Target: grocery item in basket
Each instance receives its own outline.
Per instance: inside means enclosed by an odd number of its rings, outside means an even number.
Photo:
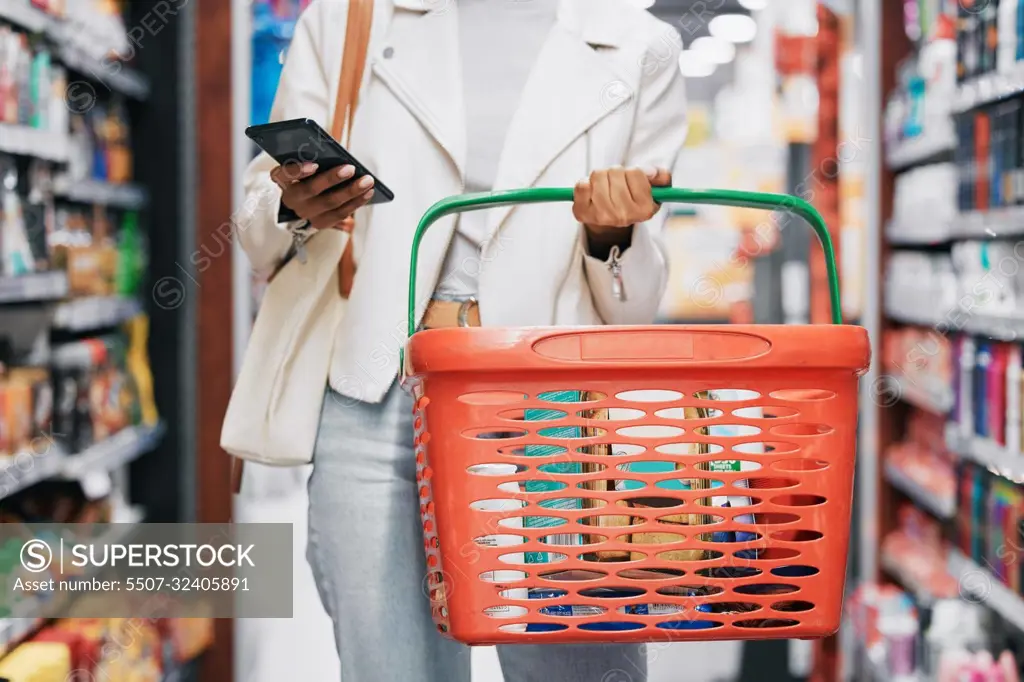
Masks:
[[[543,428],[538,430],[538,435],[551,439],[579,440],[583,435],[582,427],[573,425]],[[569,497],[543,500],[536,504],[544,509],[577,511],[583,508],[582,498]],[[547,402],[579,403],[584,399],[581,391],[568,390],[542,393],[537,398]],[[551,421],[565,416],[565,411],[552,408],[529,408],[524,411],[525,421]],[[541,474],[534,480],[523,482],[523,489],[528,493],[552,492],[562,489],[564,484],[551,480],[544,480]],[[574,462],[555,461],[544,464],[544,472],[557,475],[583,473],[581,464]],[[566,450],[562,445],[525,445],[524,456],[551,458]],[[561,520],[554,516],[532,516],[524,518],[524,526],[529,529],[561,526]],[[583,536],[579,533],[558,533],[551,536],[550,542],[562,546],[583,544]],[[549,552],[525,552],[526,563],[549,563],[553,558]]]
[[[510,599],[527,599],[527,588],[509,588],[509,585],[515,584],[528,576],[523,570],[503,570],[488,571],[481,575],[481,579],[494,583],[502,590],[508,590],[507,594]],[[476,544],[486,547],[512,546],[523,543],[515,536],[504,534],[493,534],[475,539]],[[486,511],[513,511],[520,508],[518,500],[512,499],[492,499],[478,502],[478,509]],[[480,465],[475,469],[478,474],[498,477],[515,475],[518,467],[514,464],[495,464]],[[506,617],[512,614],[513,607],[504,604],[486,608],[485,613],[494,617]],[[498,489],[516,496],[520,494],[519,484],[514,481],[499,484]],[[445,597],[443,593],[446,587],[443,581],[437,587],[441,592],[434,601],[443,602]],[[508,519],[513,528],[522,524],[522,519]],[[522,553],[513,557],[517,563],[522,563]]]
[[[606,511],[599,515],[588,519],[584,522],[600,528],[612,529],[612,536],[617,535],[616,529],[622,529],[631,525],[631,516],[627,514],[616,514]],[[630,553],[625,550],[599,550],[586,555],[586,561],[629,561]],[[602,408],[582,412],[581,415],[593,422],[601,422],[618,418],[615,409]],[[586,490],[597,492],[616,491],[616,481],[612,479],[589,480],[583,485]],[[613,455],[613,447],[609,444],[595,444],[582,447],[578,450],[583,454],[602,457],[609,457]],[[604,465],[596,463],[583,463],[583,473],[594,473],[604,470]],[[584,508],[599,508],[601,503],[591,498],[584,498]],[[585,436],[599,435],[600,431],[595,427],[584,427],[583,432]],[[591,544],[600,535],[584,535],[585,544]],[[627,541],[631,537],[627,534],[618,536]],[[590,398],[591,394],[584,393],[584,398]]]
[[[678,500],[670,496],[671,491],[685,491],[708,488],[709,480],[702,478],[660,480],[656,486],[661,490],[669,492],[665,495],[650,495],[634,499],[629,503],[635,508],[670,508],[678,506]],[[672,473],[680,470],[684,467],[671,462],[634,462],[625,467],[627,472],[651,474]],[[661,517],[660,521],[665,524],[677,524],[681,526],[704,525],[708,522],[708,516],[704,514],[683,513]],[[643,532],[633,534],[632,542],[640,544],[662,544],[676,541],[676,534],[668,532]],[[700,549],[671,550],[660,554],[662,558],[674,561],[697,561],[706,558],[706,552]],[[683,418],[689,420],[704,419],[710,416],[706,408],[685,407],[683,411]],[[691,455],[705,454],[710,450],[705,443],[692,443],[687,446]],[[618,482],[617,488],[621,490],[631,490],[644,488],[642,483],[626,480]],[[706,426],[694,430],[694,434],[707,435]],[[641,552],[632,552],[632,558],[637,559],[643,558]]]
[[[713,472],[733,472],[754,471],[759,467],[758,463],[745,460],[716,460],[706,465],[706,470]],[[748,496],[727,495],[713,498],[712,502],[713,506],[735,508],[749,507],[752,499]],[[713,425],[708,427],[709,435],[734,438],[742,435],[743,428],[731,425]],[[743,394],[740,390],[719,389],[708,393],[711,399],[722,401],[741,401]],[[742,453],[764,454],[763,442],[736,444],[733,450]],[[725,542],[750,542],[757,538],[756,532],[738,531]],[[743,417],[756,419],[763,418],[763,409],[759,407],[742,408],[740,413]],[[757,558],[757,549],[747,549],[736,553],[739,558],[752,559]],[[735,521],[746,524],[755,524],[755,518],[749,514],[735,516]],[[748,488],[750,484],[748,479],[737,479],[732,485],[737,488]]]

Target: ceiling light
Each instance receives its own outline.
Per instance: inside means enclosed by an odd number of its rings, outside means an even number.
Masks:
[[[726,64],[732,61],[735,57],[736,53],[736,49],[733,43],[722,39],[706,36],[695,39],[689,48],[699,53],[708,61],[714,64]]]
[[[744,8],[751,11],[755,11],[763,9],[767,6],[769,0],[739,0],[739,4]]]
[[[700,78],[709,76],[713,74],[716,68],[715,64],[710,61],[703,55],[692,50],[684,50],[679,57],[679,68],[683,75],[690,78]]]
[[[757,32],[756,22],[748,15],[740,14],[724,14],[712,18],[709,24],[709,30],[712,36],[734,43],[746,43],[753,40]]]

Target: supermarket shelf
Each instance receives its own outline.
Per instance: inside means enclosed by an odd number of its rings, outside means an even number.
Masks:
[[[919,483],[898,467],[887,462],[884,468],[885,478],[888,482],[912,499],[916,504],[942,520],[948,520],[954,518],[956,511],[956,499],[943,499]]]
[[[0,499],[10,496],[35,484],[54,477],[61,473],[63,461],[59,454],[54,452],[35,456],[27,454],[11,458],[7,465],[0,469]]]
[[[35,273],[18,277],[0,277],[0,303],[12,303],[61,299],[68,294],[68,282],[66,274],[61,271]]]
[[[954,132],[951,128],[946,134],[923,135],[905,140],[888,149],[886,155],[886,165],[891,170],[900,170],[935,160],[944,155],[951,155],[956,148],[957,140]]]
[[[142,456],[154,448],[165,433],[165,426],[162,422],[154,426],[138,426],[126,428],[107,439],[88,448],[80,453],[66,457],[61,465],[60,477],[67,479],[79,479],[90,472],[98,470],[110,471],[117,469]]]
[[[928,327],[936,327],[947,324],[946,320],[936,311],[919,306],[904,305],[887,299],[884,307],[886,316],[905,324]]]
[[[899,396],[902,400],[922,409],[940,415],[945,415],[952,409],[954,402],[953,392],[948,385],[928,385],[922,382],[926,380],[926,376],[915,380],[900,372],[887,370],[886,375],[896,383],[896,388]]]
[[[970,333],[991,338],[996,340],[1011,341],[1017,341],[1024,337],[1024,317],[986,314],[980,314],[972,311],[964,323],[964,330]]]
[[[60,60],[70,69],[86,76],[110,89],[138,100],[146,100],[150,92],[150,84],[147,78],[134,69],[117,61],[98,59],[90,54],[85,47],[76,43],[80,40],[73,35],[57,38],[60,45],[58,53]]]
[[[987,569],[978,565],[959,551],[954,549],[950,552],[949,563],[950,570],[958,579],[961,596],[971,599],[976,603],[983,604],[998,614],[1017,629],[1024,630],[1024,600],[1004,585]]]
[[[997,340],[1016,341],[1024,337],[1024,316],[980,313],[972,310],[951,310],[944,316],[938,313],[934,307],[930,310],[924,306],[914,306],[886,300],[885,315],[894,320],[905,324],[935,328],[940,332],[960,331]]]
[[[73,299],[60,304],[57,308],[53,322],[53,328],[73,332],[79,332],[115,326],[128,320],[142,312],[142,304],[137,298],[112,296],[106,297],[99,296]]]
[[[58,197],[71,201],[92,204],[96,204],[129,210],[135,210],[143,208],[148,203],[148,194],[143,186],[132,184],[114,184],[101,181],[88,179],[74,182],[55,182],[54,194]]]
[[[923,220],[905,224],[900,222],[890,221],[886,227],[886,239],[892,246],[931,246],[943,244],[951,240],[953,233],[951,221],[938,221]]]
[[[66,161],[68,157],[69,140],[67,134],[45,131],[25,126],[0,123],[0,152],[17,155],[29,156],[45,160],[60,162]]]
[[[979,464],[1012,481],[1024,482],[1024,454],[1012,452],[992,440],[979,437],[966,437],[960,432],[959,425],[951,422],[946,426],[946,443],[948,448],[962,458]]]
[[[150,84],[147,78],[133,68],[116,61],[100,59],[93,55],[86,43],[90,37],[75,27],[65,24],[42,11],[25,4],[20,0],[4,0],[0,8],[0,18],[34,33],[46,33],[58,46],[57,57],[69,68],[91,78],[115,91],[140,100],[146,99],[150,92]]]
[[[1024,233],[1024,207],[1017,206],[980,211],[974,211],[963,213],[955,218],[950,226],[951,238],[976,238],[980,239],[1019,236]]]
[[[41,33],[50,28],[53,21],[48,14],[28,4],[28,0],[5,0],[4,4],[0,5],[0,21],[8,22],[33,33]]]
[[[1019,63],[1014,69],[1006,73],[991,73],[970,79],[959,86],[954,99],[954,111],[961,112],[1006,98],[1024,92],[1024,66]]]

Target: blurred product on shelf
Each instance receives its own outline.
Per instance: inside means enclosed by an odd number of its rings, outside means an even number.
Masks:
[[[958,207],[956,203],[957,169],[953,163],[938,163],[908,170],[898,176],[895,182],[892,224],[897,226],[898,233],[889,235],[894,239],[899,238],[941,241],[944,235],[948,233],[948,225],[957,217]]]
[[[1020,344],[994,342],[962,335],[954,340],[954,407],[951,418],[959,427],[960,434],[967,438],[978,437],[992,441],[1012,453],[1021,453],[1022,410],[1022,350]]]
[[[1016,595],[1022,595],[1022,578],[1024,550],[1024,493],[1020,486],[971,463],[964,463],[960,484],[959,503],[962,511],[956,518],[955,541],[960,551],[980,566],[984,566]]]
[[[53,431],[53,391],[49,371],[44,368],[4,368],[0,365],[0,463],[9,462],[16,455],[23,453],[46,454]]]
[[[918,496],[935,501],[927,506],[940,510],[954,510],[957,493],[957,475],[955,459],[946,449],[944,437],[945,420],[943,416],[913,410],[904,440],[889,447],[884,455],[885,467],[890,467],[914,488],[911,494],[919,490]]]
[[[146,619],[108,618],[104,619],[72,619],[59,621],[40,630],[27,641],[18,645],[0,661],[0,678],[20,682],[72,682],[88,680],[103,680],[107,682],[161,682],[173,670],[198,656],[212,641],[212,621],[206,618],[190,619]],[[191,655],[183,656],[181,646],[184,641]]]
[[[142,235],[139,230],[137,213],[132,212],[126,212],[118,236],[117,248],[118,254],[115,270],[115,282],[114,287],[117,294],[124,296],[129,296],[137,294],[141,288],[146,268],[146,260]]]
[[[956,43],[952,39],[951,27],[947,22],[937,25],[935,34],[923,45],[918,53],[900,65],[896,87],[887,100],[883,121],[886,147],[891,152],[908,142],[922,142],[920,157],[926,157],[951,150],[955,142],[952,114],[952,101],[956,91]]]
[[[0,219],[2,226],[0,233],[0,249],[2,249],[2,262],[0,262],[0,274],[8,276],[20,276],[36,271],[36,259],[29,236],[30,232],[26,223],[22,199],[18,191],[19,175],[13,158],[5,155],[0,155]]]
[[[107,439],[125,427],[140,424],[154,425],[157,420],[148,360],[140,349],[140,341],[144,344],[146,329],[136,323],[129,336],[118,334],[57,345],[53,351],[53,377],[55,397],[54,436],[72,452],[78,452],[97,442]]]
[[[1024,58],[1024,8],[1018,0],[957,0],[957,75],[960,82],[993,72],[1007,73],[1012,71],[1020,60]]]
[[[30,127],[39,130],[64,134],[67,130],[68,109],[65,105],[67,76],[64,68],[54,63],[49,49],[44,41],[32,39],[6,25],[0,24],[0,123]]]
[[[138,215],[135,210],[115,211],[99,206],[90,208],[73,203],[63,203],[56,208],[53,193],[55,181],[67,182],[68,176],[53,177],[49,166],[37,160],[20,166],[14,157],[0,154],[0,276],[15,277],[53,269],[67,271],[70,293],[81,296],[134,295],[138,293],[147,264],[147,250]],[[131,158],[124,143],[117,143],[101,155],[106,161],[96,163],[97,167],[113,170],[102,180],[122,182],[131,179]],[[92,169],[93,154],[89,152],[90,164],[85,177],[95,179]],[[120,124],[106,126],[117,128]]]
[[[894,587],[866,584],[857,588],[849,601],[851,618],[869,657],[888,680],[914,680],[918,669],[919,659],[917,640],[919,636],[919,624],[917,611],[908,595]]]
[[[55,218],[52,192],[53,180],[53,173],[51,165],[36,158],[29,162],[27,180],[27,192],[21,208],[21,214],[25,224],[29,241],[33,256],[36,271],[45,271],[50,269],[50,249],[49,240],[52,233]]]
[[[16,649],[0,661],[0,679],[28,682],[62,682],[70,679],[73,671],[70,647],[55,642],[42,641],[27,643]]]
[[[916,43],[933,40],[939,37],[949,39],[953,36],[955,18],[950,0],[904,0],[904,25],[907,36]]]
[[[919,407],[941,413],[947,412],[952,408],[954,372],[953,345],[947,336],[934,329],[918,327],[904,327],[885,331],[883,337],[882,356],[884,369],[899,383],[900,394]],[[940,441],[943,434],[939,431]]]
[[[117,257],[116,246],[106,236],[105,214],[97,212],[92,222],[84,210],[62,208],[57,210],[55,228],[51,241],[51,249],[55,267],[66,270],[69,280],[69,289],[73,295],[111,295],[114,291]]]
[[[134,160],[130,145],[130,124],[123,98],[112,95],[109,106],[99,102],[83,115],[72,116],[70,124],[70,143],[67,175],[60,177],[61,181],[80,181],[90,179],[118,184],[130,182],[133,177]]]
[[[1024,203],[1024,138],[1021,133],[1024,98],[1015,97],[963,113],[957,117],[957,144],[956,162],[958,173],[958,206],[961,211],[980,211],[1017,205]]]
[[[899,250],[891,255],[886,271],[885,290],[887,312],[906,321],[941,326],[946,331],[968,328],[983,316],[1010,319],[1024,319],[1024,268],[1020,265],[1024,254],[1024,243],[998,240],[990,241],[971,240],[954,242],[949,253]]]
[[[58,0],[57,7],[49,10],[51,14],[62,17],[65,38],[78,49],[97,60],[110,59],[114,54],[131,63],[136,51],[129,36],[123,15],[124,0]],[[167,11],[173,10],[173,4]]]
[[[896,528],[885,536],[881,544],[883,565],[891,576],[898,579],[902,586],[911,590],[924,603],[943,598],[955,598],[959,593],[958,581],[947,568],[949,551],[942,524],[937,520],[912,504],[904,503],[898,507]]]
[[[146,252],[138,226],[137,214],[130,211],[123,214],[121,227],[113,237],[111,222],[116,219],[109,212],[98,209],[87,211],[75,208],[63,207],[56,211],[56,226],[51,238],[51,252],[55,267],[67,271],[71,294],[85,296],[130,295],[137,294],[147,262]]]
[[[1000,316],[1012,316],[1024,312],[1024,270],[1021,266],[1021,260],[1024,255],[1024,243],[1007,241],[960,241],[952,246],[951,253],[958,284],[958,299],[970,303],[970,313]]]
[[[957,282],[951,258],[948,254],[907,251],[895,251],[889,258],[885,273],[884,292],[887,311],[907,321],[940,322],[957,310]]]

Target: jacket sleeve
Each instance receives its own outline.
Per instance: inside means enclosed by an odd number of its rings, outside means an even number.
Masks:
[[[618,259],[622,296],[616,296],[611,259],[603,261],[589,255],[587,237],[581,225],[580,231],[585,270],[596,308],[603,321],[608,324],[648,324],[655,319],[668,280],[668,258],[660,236],[669,212],[663,207],[651,220],[635,225],[631,244]],[[643,70],[637,101],[637,109],[632,137],[624,165],[629,167],[674,169],[687,134],[686,103],[684,80],[678,68],[679,46],[675,44],[671,54],[666,57],[663,43],[659,42],[657,48],[650,47],[640,63]]]
[[[322,29],[326,2],[315,0],[299,18],[293,39],[289,47],[270,116],[270,122],[299,118],[310,118],[327,128],[330,111],[331,91],[328,70],[322,62]],[[264,276],[271,274],[290,249],[292,240],[287,223],[277,223],[282,190],[270,179],[269,172],[279,164],[266,153],[261,152],[249,165],[244,175],[245,200],[233,219],[235,234],[256,272]],[[315,248],[316,239],[309,241],[309,248]]]

